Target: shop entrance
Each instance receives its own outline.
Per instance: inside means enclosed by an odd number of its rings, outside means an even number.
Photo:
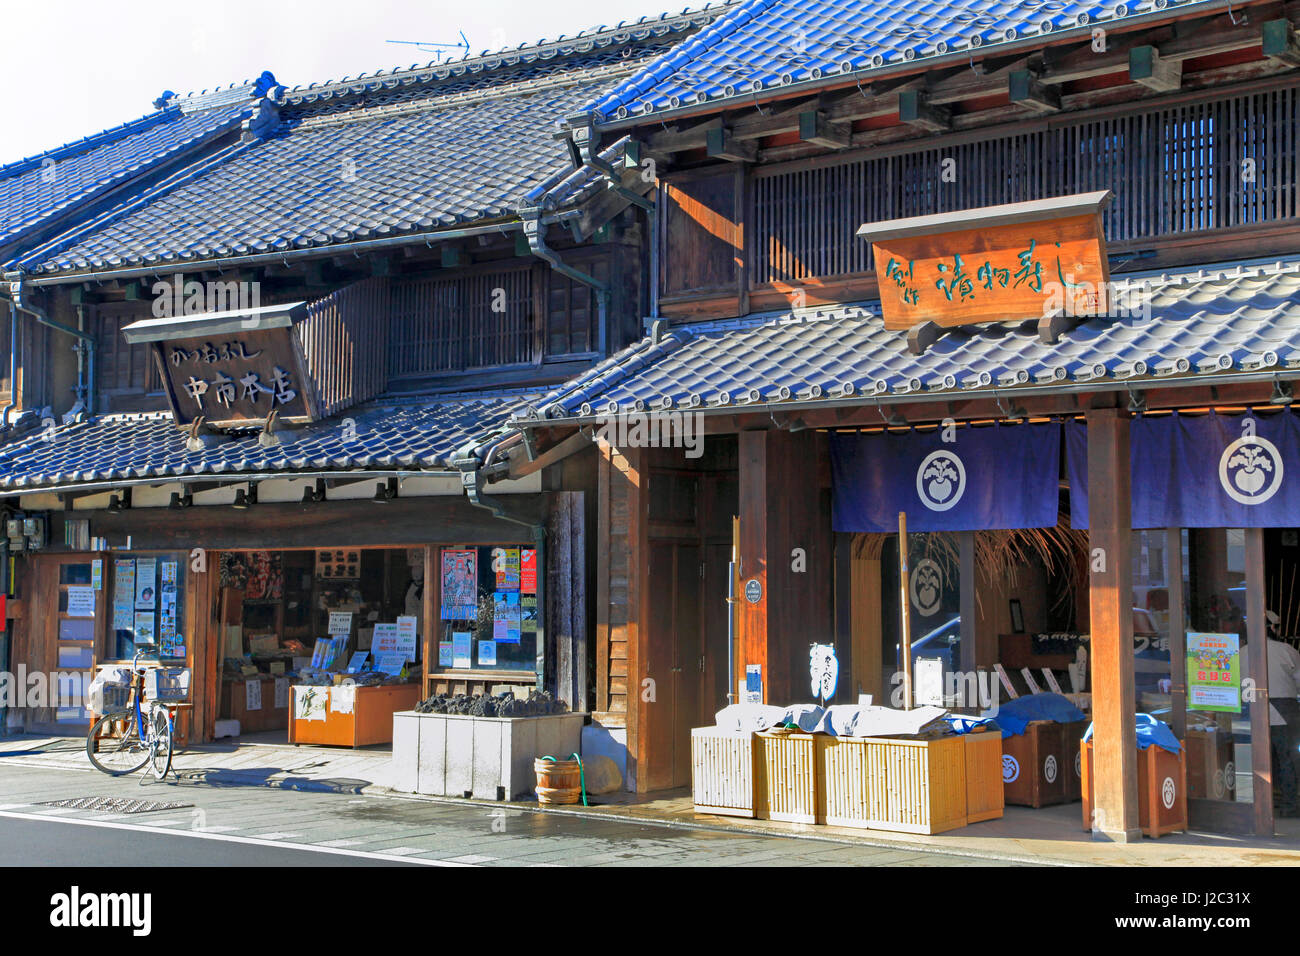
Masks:
[[[655,468],[650,471],[649,560],[648,574],[650,635],[645,672],[654,684],[628,687],[628,693],[642,695],[648,724],[644,731],[652,740],[663,741],[671,752],[655,754],[646,769],[648,790],[687,786],[691,783],[690,729],[713,724],[715,714],[727,705],[727,602],[732,522],[738,498],[738,483],[734,472],[696,472],[674,468]]]

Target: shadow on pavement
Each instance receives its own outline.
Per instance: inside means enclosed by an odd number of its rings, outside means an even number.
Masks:
[[[360,794],[364,788],[371,785],[372,781],[356,778],[316,778],[291,774],[282,776],[286,772],[279,768],[269,767],[265,768],[217,769],[193,768],[175,771],[176,783],[220,787],[263,787],[296,791],[349,794]]]

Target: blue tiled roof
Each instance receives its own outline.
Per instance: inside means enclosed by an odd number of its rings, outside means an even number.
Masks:
[[[200,476],[237,476],[241,474],[304,473],[349,469],[400,469],[449,471],[448,457],[469,442],[490,437],[512,415],[523,413],[532,395],[516,393],[426,399],[413,404],[374,403],[349,410],[347,416],[307,425],[295,434],[282,429],[276,433],[287,442],[271,449],[260,446],[256,432],[235,434],[198,452],[186,451],[186,433],[177,428],[170,413],[122,414],[108,415],[58,428],[52,436],[38,433],[0,448],[0,493],[63,485],[157,478],[161,481]]]
[[[174,105],[58,149],[0,167],[0,245],[8,243],[26,231],[100,195],[111,188],[212,137],[237,128],[250,111],[246,97],[242,103],[198,111],[186,111]]]
[[[873,73],[946,56],[964,62],[976,51],[1069,31],[1086,34],[1094,28],[1150,14],[1168,15],[1171,11],[1211,6],[1213,0],[1122,0],[911,0],[749,0],[587,105],[610,121],[637,118],[707,102],[755,98],[801,85],[814,86],[851,78],[869,78]]]
[[[589,418],[615,411],[677,409],[732,413],[775,404],[795,411],[801,404],[846,399],[870,403],[874,398],[925,401],[983,393],[1014,395],[1016,390],[1091,383],[1104,388],[1127,382],[1137,389],[1182,377],[1204,380],[1247,372],[1295,374],[1300,368],[1300,258],[1279,263],[1237,266],[1117,280],[1118,295],[1132,289],[1150,304],[1150,318],[1093,318],[1063,333],[1055,345],[1039,342],[1036,321],[951,331],[919,356],[908,352],[906,332],[885,330],[876,303],[701,323],[669,330],[656,344],[646,338],[551,393],[536,406],[548,419]]]
[[[283,93],[277,129],[215,164],[148,194],[126,199],[101,222],[82,224],[16,258],[22,270],[32,273],[75,272],[287,250],[420,232],[514,216],[516,203],[574,201],[594,185],[593,173],[573,177],[568,150],[552,136],[560,118],[730,8],[725,3],[491,54],[296,88]]]

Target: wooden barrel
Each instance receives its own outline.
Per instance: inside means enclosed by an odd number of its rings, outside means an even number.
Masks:
[[[581,796],[581,768],[578,760],[558,760],[538,757],[533,763],[537,779],[536,793],[540,804],[570,804],[577,803]]]

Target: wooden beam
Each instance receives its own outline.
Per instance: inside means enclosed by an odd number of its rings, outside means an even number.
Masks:
[[[799,134],[802,141],[832,149],[847,148],[851,143],[851,126],[846,123],[830,123],[820,111],[803,111],[799,115]]]
[[[757,156],[757,145],[752,142],[736,140],[729,130],[718,128],[707,131],[706,153],[709,157],[735,162],[750,163],[754,162]]]
[[[1167,92],[1181,88],[1182,61],[1162,58],[1156,47],[1149,45],[1133,47],[1129,52],[1129,77],[1131,81],[1158,92]]]
[[[1058,112],[1061,108],[1061,95],[1059,91],[1042,83],[1037,74],[1027,70],[1015,70],[1010,73],[1008,79],[1008,98],[1012,103],[1040,113]]]
[[[1114,408],[1088,410],[1087,417],[1087,468],[1089,491],[1090,630],[1092,711],[1094,732],[1092,744],[1093,819],[1086,822],[1096,839],[1127,843],[1141,840],[1138,811],[1132,589],[1130,444],[1128,417]]]
[[[521,478],[540,470],[572,454],[591,447],[592,440],[585,432],[579,431],[538,455],[533,461],[527,461],[526,452],[522,446],[511,451],[508,476],[511,479]]]
[[[1300,43],[1297,39],[1295,29],[1289,20],[1282,19],[1265,22],[1262,27],[1262,48],[1264,56],[1289,66],[1300,66]]]
[[[925,93],[919,90],[904,90],[898,94],[898,114],[902,123],[932,132],[948,131],[951,127],[951,112],[949,108],[930,105]]]

